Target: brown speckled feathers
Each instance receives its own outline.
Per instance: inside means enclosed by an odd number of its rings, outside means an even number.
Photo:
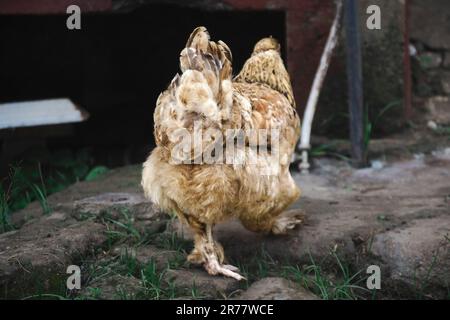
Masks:
[[[193,31],[180,55],[180,68],[183,74],[175,76],[169,88],[159,96],[154,116],[155,124],[155,138],[158,146],[166,148],[167,154],[178,140],[172,137],[178,128],[184,128],[194,133],[194,121],[201,120],[206,127],[222,130],[231,129],[281,129],[282,144],[287,148],[281,152],[290,156],[300,133],[300,121],[295,109],[295,104],[289,77],[279,53],[279,44],[274,38],[267,38],[260,40],[255,46],[252,56],[248,59],[239,75],[231,81],[232,73],[232,55],[228,46],[221,41],[215,42],[210,40],[209,34],[204,27],[198,27]],[[215,141],[202,141],[203,151],[209,148]],[[191,154],[191,158],[199,155]]]
[[[234,82],[260,83],[264,83],[286,96],[292,106],[296,106],[292,90],[290,78],[281,58],[279,44],[274,38],[264,38],[256,44],[251,57],[247,60],[239,74],[234,78]]]
[[[194,234],[194,248],[187,258],[192,264],[202,264],[210,275],[221,274],[239,280],[243,279],[236,267],[226,264],[222,246],[213,238],[213,226],[232,217],[238,218],[245,228],[255,232],[284,234],[302,221],[296,217],[284,217],[280,214],[301,195],[290,173],[289,165],[300,131],[300,121],[296,111],[289,78],[280,56],[278,43],[273,38],[266,38],[257,43],[252,55],[236,78],[232,79],[232,53],[225,43],[211,41],[208,33],[204,27],[198,27],[193,31],[180,55],[180,68],[182,73],[176,75],[166,90],[159,96],[154,114],[156,147],[144,164],[141,183],[146,197],[166,212],[175,212],[183,223],[187,223]],[[270,139],[260,138],[250,134],[245,136],[244,143],[233,143],[236,136],[223,140],[204,134],[211,129],[226,138],[228,132],[262,132],[270,134]],[[232,156],[230,162],[195,162],[206,158],[212,145],[216,154],[236,148],[238,156]],[[180,150],[182,162],[173,162],[173,152],[179,145],[180,132],[191,142]],[[199,132],[202,139],[194,139]],[[280,138],[271,140],[275,135]]]

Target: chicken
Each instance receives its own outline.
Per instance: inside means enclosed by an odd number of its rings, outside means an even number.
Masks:
[[[193,31],[180,55],[180,68],[183,73],[176,75],[169,86],[158,98],[154,116],[154,134],[157,145],[144,164],[141,183],[146,197],[169,213],[176,213],[180,220],[192,229],[194,236],[194,248],[187,258],[189,262],[202,265],[211,276],[220,274],[240,280],[244,279],[237,268],[225,263],[224,249],[214,238],[212,232],[215,225],[233,217],[238,218],[247,229],[262,233],[283,234],[301,223],[301,216],[283,216],[282,211],[299,197],[300,192],[289,172],[289,164],[300,133],[300,121],[296,111],[290,80],[280,55],[280,45],[274,38],[264,38],[255,45],[252,55],[236,77],[232,79],[232,55],[228,46],[222,41],[212,42],[205,27],[198,27]]]

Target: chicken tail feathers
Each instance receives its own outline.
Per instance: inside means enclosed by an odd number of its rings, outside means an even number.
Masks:
[[[222,41],[215,42],[210,40],[209,34],[205,27],[198,27],[192,32],[187,41],[186,46],[180,53],[180,63],[181,75],[176,75],[167,89],[158,99],[155,115],[155,136],[157,136],[157,142],[172,144],[175,140],[171,138],[171,134],[179,129],[186,129],[191,133],[200,129],[194,124],[201,122],[204,127],[222,129],[222,123],[230,118],[233,101],[232,74],[232,55],[228,46]],[[213,140],[211,137],[211,141],[203,140],[202,144],[212,144]]]
[[[192,113],[205,117],[214,122],[219,122],[228,116],[232,102],[232,55],[228,46],[222,41],[215,42],[210,40],[209,34],[205,27],[197,27],[191,34],[188,39],[186,46],[181,52],[180,57],[180,68],[183,74],[178,78],[176,77],[168,89],[172,91],[178,106],[178,111],[185,113],[189,113],[189,117],[192,118]]]

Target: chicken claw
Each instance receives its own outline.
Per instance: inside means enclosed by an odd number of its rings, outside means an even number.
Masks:
[[[225,276],[233,278],[239,281],[243,280],[247,279],[238,273],[234,271],[240,270],[236,267],[231,265],[223,265],[219,264],[217,260],[213,259],[205,263],[205,268],[207,272],[211,275],[216,275],[221,274]]]
[[[239,270],[239,268],[232,265],[227,264],[222,266],[224,267],[224,268],[229,270],[231,271],[238,272]]]
[[[199,251],[202,252],[204,259],[204,266],[207,272],[211,275],[216,275],[221,274],[225,276],[233,278],[239,281],[241,280],[245,280],[247,279],[236,272],[240,270],[236,267],[231,265],[221,263],[224,259],[223,253],[223,249],[221,245],[214,241],[212,234],[212,225],[208,224],[206,227],[206,240],[200,247]]]
[[[286,234],[288,231],[294,229],[296,226],[301,224],[304,220],[304,214],[297,211],[293,214],[289,215],[289,213],[279,217],[276,219],[272,227],[272,233],[276,235]]]

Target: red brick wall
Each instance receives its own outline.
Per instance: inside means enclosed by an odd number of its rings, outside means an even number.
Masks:
[[[0,14],[65,14],[68,6],[73,5],[78,5],[82,12],[96,12],[111,10],[111,0],[94,0],[96,1],[88,0],[0,0]]]

